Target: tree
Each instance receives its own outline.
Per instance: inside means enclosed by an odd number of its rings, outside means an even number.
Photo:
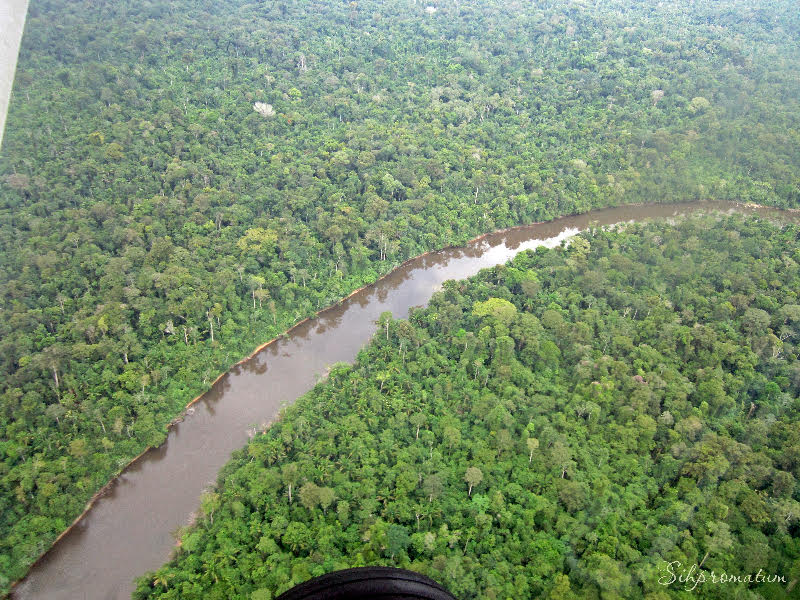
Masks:
[[[766,311],[756,308],[746,308],[743,321],[743,326],[746,332],[751,336],[764,335],[766,332],[770,322],[770,315]]]
[[[440,497],[440,496],[444,490],[444,480],[440,474],[431,474],[426,476],[423,482],[423,490],[428,497],[430,503],[436,498]]]
[[[324,514],[327,510],[331,505],[336,497],[335,491],[329,487],[320,487],[318,490],[318,500]]]
[[[64,416],[67,410],[64,406],[58,403],[53,403],[55,404],[48,405],[45,412],[48,417],[55,420],[60,427],[60,418]]]
[[[213,524],[214,520],[214,512],[221,506],[221,500],[219,494],[215,492],[205,492],[201,497],[201,509],[204,515],[208,515],[211,523]]]
[[[315,484],[311,482],[306,482],[300,489],[298,494],[302,505],[310,511],[312,511],[320,502],[320,488]]]
[[[242,237],[237,242],[237,246],[243,253],[264,257],[272,253],[278,238],[277,234],[273,231],[259,227],[248,229]]]
[[[242,10],[217,10],[214,3],[143,3],[141,10],[108,10],[109,2],[38,2],[20,61],[0,168],[0,287],[3,291],[0,350],[0,596],[106,481],[148,445],[164,440],[164,427],[219,374],[257,345],[385,272],[392,262],[502,228],[625,203],[716,197],[783,207],[798,206],[796,124],[796,2],[780,0],[737,20],[741,2],[626,3],[623,17],[610,3],[520,3],[514,21],[494,3],[418,6],[326,2],[324,11],[308,11],[298,2],[250,3]],[[362,378],[382,393],[373,396],[352,379],[335,377],[338,393],[317,397],[326,418],[270,439],[266,450],[245,453],[251,470],[274,467],[275,486],[243,486],[241,497],[260,501],[313,480],[351,502],[355,530],[380,512],[412,523],[410,503],[392,498],[392,484],[437,471],[454,483],[470,463],[492,471],[492,485],[516,483],[537,499],[519,497],[511,514],[530,523],[579,536],[583,517],[565,514],[554,480],[591,481],[598,506],[617,505],[611,489],[625,486],[631,510],[614,521],[626,570],[641,582],[635,551],[658,546],[638,517],[692,531],[679,550],[704,547],[681,504],[702,509],[724,495],[738,548],[767,543],[776,568],[786,568],[774,506],[770,477],[777,470],[798,474],[796,422],[798,324],[781,305],[797,302],[797,228],[727,217],[593,231],[562,247],[524,252],[510,265],[443,287],[413,324],[416,340],[394,323],[379,331]],[[554,574],[569,571],[584,595],[600,594],[577,564],[560,565],[524,590],[517,556],[498,556],[481,572],[488,537],[450,545],[451,531],[465,529],[455,504],[432,502],[425,519],[452,526],[433,553],[465,597],[535,597],[544,594]],[[317,555],[293,568],[282,558],[237,590],[236,569],[255,571],[221,541],[211,550],[226,565],[191,565],[209,575],[170,583],[169,595],[203,596],[206,582],[219,594],[245,597],[263,585],[276,592],[322,566]],[[514,254],[529,230],[488,237],[452,254],[460,265],[477,265],[487,245]],[[519,470],[524,458],[504,450],[533,419],[543,459]],[[429,415],[407,457],[392,454],[414,438],[386,419],[401,412]],[[343,406],[359,413],[369,436],[357,430],[317,437]],[[576,466],[559,479],[549,451],[558,439],[572,449]],[[510,323],[472,310],[493,297],[517,307]],[[362,464],[358,477],[383,500],[375,509],[346,490]],[[533,229],[549,233],[621,215],[611,211]],[[764,498],[728,494],[730,479],[743,479]],[[302,478],[286,487],[279,473],[290,461],[302,465]],[[270,501],[276,510],[323,523],[301,506]],[[503,406],[511,421],[486,420],[481,404]],[[737,443],[695,448],[711,432]],[[53,346],[67,351],[55,368],[41,357]],[[703,383],[718,369],[725,398]],[[749,332],[748,307],[769,315]],[[760,529],[779,532],[767,540],[738,540]],[[430,288],[411,285],[407,291],[427,301]],[[649,423],[644,415],[672,415],[674,422]],[[687,491],[689,473],[703,482],[698,493]],[[77,439],[86,441],[84,457],[69,453]],[[437,269],[446,265],[430,255],[418,262]],[[391,428],[394,442],[369,445]],[[371,35],[352,41],[367,18]],[[464,441],[454,444],[446,425],[460,431]],[[644,205],[627,214],[661,213]]]
[[[689,104],[689,108],[690,112],[695,113],[702,113],[711,107],[711,104],[706,98],[699,96],[692,98]]]
[[[547,596],[549,600],[574,600],[577,596],[572,592],[570,581],[568,576],[564,574],[557,574],[555,577],[553,586],[549,591]]]
[[[296,553],[304,551],[311,547],[313,538],[311,532],[304,523],[292,521],[287,527],[281,539],[282,543],[292,551]]]
[[[800,456],[793,408],[793,355],[773,359],[755,351],[761,336],[744,334],[744,309],[716,312],[711,305],[748,285],[748,278],[728,282],[738,269],[711,259],[713,249],[736,253],[731,233],[748,231],[744,221],[723,229],[717,221],[688,222],[682,226],[649,225],[595,233],[579,266],[571,249],[521,253],[508,267],[484,271],[471,281],[447,284],[408,320],[383,323],[352,366],[331,368],[330,376],[285,411],[281,419],[251,442],[249,451],[235,454],[220,481],[221,510],[213,514],[215,523],[193,528],[193,538],[164,573],[176,573],[169,588],[192,581],[201,568],[221,578],[201,585],[202,591],[219,584],[226,569],[231,593],[247,594],[267,576],[278,591],[332,563],[346,567],[390,560],[439,573],[444,583],[462,597],[623,597],[639,585],[645,598],[658,598],[658,560],[671,558],[745,572],[766,557],[779,569],[792,573],[782,548],[800,518],[794,498],[794,472]],[[25,503],[37,487],[53,495],[50,472],[33,469],[31,441],[17,436],[4,450],[13,463],[16,498]],[[752,302],[769,315],[769,326],[781,321],[780,302],[798,272],[777,267],[759,280],[760,297]],[[520,308],[507,328],[514,341],[501,334],[505,325],[488,315],[480,323],[472,308],[495,293]],[[574,269],[606,272],[613,266],[620,270],[606,275],[613,284],[588,301]],[[516,283],[527,269],[542,273],[542,291],[527,307]],[[542,368],[538,351],[554,338],[564,343],[557,370]],[[759,404],[752,413],[711,409],[729,395]],[[751,248],[754,257],[773,244],[778,267],[793,247],[762,239]],[[657,243],[647,252],[643,245],[657,235],[678,240],[673,251]],[[289,484],[301,506],[272,501]],[[40,399],[20,393],[13,399],[21,414]],[[466,500],[447,485],[460,474],[469,487]],[[498,360],[513,365],[510,375],[492,367]],[[570,560],[568,550],[579,540],[581,551]],[[525,552],[537,555],[536,565],[525,562]],[[248,568],[251,555],[265,566]],[[64,415],[60,428],[67,430],[72,418]],[[257,533],[245,534],[243,517]],[[786,277],[781,285],[768,283],[775,277]],[[531,357],[513,360],[532,347]],[[676,547],[674,531],[685,532]],[[486,476],[491,489],[480,489]]]
[[[393,314],[389,311],[385,311],[381,313],[381,314],[377,322],[381,327],[385,329],[386,340],[389,341],[389,330],[390,326],[393,322]]]
[[[296,484],[299,478],[299,470],[297,464],[293,463],[282,465],[281,473],[282,479],[287,488],[289,503],[292,504],[292,489]]]
[[[569,513],[573,513],[583,508],[586,500],[585,490],[577,481],[558,479],[559,498]]]
[[[474,466],[467,468],[464,479],[468,484],[468,496],[471,496],[471,492],[474,486],[479,484],[483,479],[483,474],[480,468]]]
[[[729,526],[725,523],[721,521],[714,521],[707,524],[709,533],[705,537],[705,543],[709,553],[714,554],[718,554],[731,549],[734,543]]]
[[[487,317],[507,327],[510,325],[516,314],[517,310],[515,306],[507,300],[499,298],[489,298],[486,302],[476,302],[473,309],[473,314],[478,317]]]
[[[268,292],[262,288],[267,281],[264,277],[256,275],[251,275],[249,279],[249,288],[250,288],[253,301],[253,309],[256,309],[256,300],[258,299],[260,307],[263,299],[269,296]]]
[[[453,426],[446,426],[443,431],[443,436],[448,446],[448,448],[452,450],[453,447],[459,445],[461,441],[461,431],[457,428]]]
[[[345,500],[341,500],[337,503],[336,510],[339,521],[342,525],[346,527],[349,523],[350,519],[350,503]]]
[[[534,452],[539,448],[539,439],[530,437],[532,438],[527,438],[526,443],[528,449],[530,453],[529,456],[529,463],[531,463]]]
[[[560,471],[560,476],[563,480],[569,470],[574,464],[572,460],[572,452],[570,448],[560,441],[556,441],[553,445],[550,451],[551,461],[552,465]]]
[[[53,379],[56,393],[60,398],[60,390],[61,384],[59,374],[68,359],[69,355],[68,349],[60,345],[53,345],[44,349],[36,358],[36,362],[38,366],[51,372]]]
[[[426,417],[424,413],[418,412],[420,413],[414,413],[409,419],[412,425],[416,428],[415,435],[415,439],[419,439],[420,428],[424,425],[426,421]]]
[[[393,560],[396,555],[406,551],[411,542],[407,529],[401,525],[391,524],[388,528],[386,533],[387,545],[387,551],[390,555],[390,560]]]

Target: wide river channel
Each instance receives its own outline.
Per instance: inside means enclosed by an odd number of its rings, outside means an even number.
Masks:
[[[484,268],[503,263],[522,250],[554,245],[588,227],[655,218],[667,218],[703,210],[736,211],[798,222],[800,214],[717,202],[687,204],[632,206],[601,210],[490,234],[463,246],[417,257],[339,304],[322,312],[316,319],[299,324],[280,339],[226,374],[187,412],[184,421],[171,428],[167,441],[157,449],[152,449],[125,470],[87,514],[33,568],[12,594],[12,599],[85,600],[130,599],[134,578],[165,563],[175,543],[172,531],[187,523],[204,489],[209,487],[233,451],[245,445],[254,428],[275,418],[281,407],[310,390],[331,363],[352,361],[376,330],[375,322],[383,311],[391,311],[396,318],[406,318],[410,307],[425,304],[445,280],[467,278]]]

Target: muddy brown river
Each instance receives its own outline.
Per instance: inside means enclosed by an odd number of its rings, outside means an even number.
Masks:
[[[284,404],[289,403],[312,388],[329,365],[339,361],[351,361],[376,330],[375,322],[383,311],[391,311],[397,319],[406,317],[410,307],[425,304],[445,280],[466,278],[483,269],[506,261],[522,250],[554,245],[590,226],[677,216],[700,210],[735,210],[799,222],[800,214],[719,202],[689,204],[633,206],[602,210],[487,235],[461,248],[448,249],[415,258],[340,304],[293,328],[289,333],[225,375],[188,411],[185,420],[171,429],[167,441],[129,466],[82,520],[39,561],[11,595],[15,600],[32,599],[62,600],[112,600],[130,598],[135,577],[160,566],[168,559],[175,542],[172,532],[188,522],[203,490],[210,486],[232,452],[246,444],[254,426],[270,421]]]

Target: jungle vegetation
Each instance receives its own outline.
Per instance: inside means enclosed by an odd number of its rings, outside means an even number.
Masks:
[[[667,202],[711,197],[790,207],[799,205],[800,17],[791,0],[750,3],[739,0],[650,3],[485,0],[471,3],[304,0],[31,0],[0,163],[0,594],[80,512],[89,498],[136,454],[165,440],[165,425],[221,372],[255,347],[415,254],[494,229],[625,202]]]
[[[373,340],[353,365],[337,365],[328,378],[283,413],[281,420],[238,452],[220,474],[218,486],[204,495],[200,519],[182,532],[174,560],[139,580],[135,599],[269,599],[304,580],[334,569],[377,564],[400,566],[430,575],[462,599],[785,598],[800,576],[800,303],[800,228],[735,217],[705,217],[676,225],[650,224],[586,233],[564,247],[526,252],[465,282],[449,281],[425,309],[414,309],[406,321],[384,314]],[[670,585],[666,563],[703,566],[708,582],[689,593],[681,582]],[[783,575],[783,583],[712,585],[710,573],[754,574]]]

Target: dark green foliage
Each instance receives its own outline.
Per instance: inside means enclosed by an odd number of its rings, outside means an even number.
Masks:
[[[233,458],[220,475],[213,521],[206,515],[184,533],[174,561],[140,580],[135,598],[251,598],[276,595],[302,580],[334,569],[371,564],[395,565],[421,571],[445,583],[458,598],[741,598],[747,586],[702,585],[689,597],[677,585],[662,587],[666,561],[700,564],[710,573],[783,575],[786,583],[752,586],[762,598],[785,598],[784,589],[800,575],[800,437],[799,316],[795,309],[800,288],[800,229],[733,217],[704,217],[673,226],[649,224],[585,234],[565,248],[524,253],[465,282],[447,282],[427,308],[414,311],[408,321],[389,321],[387,338],[383,326],[352,367],[340,367]],[[321,488],[330,488],[336,510],[323,511],[313,498]],[[531,280],[541,282],[535,295],[524,292]],[[289,502],[288,484],[301,489]]]
[[[330,0],[32,0],[0,164],[0,589],[1,593],[80,511],[91,495],[137,453],[164,440],[164,426],[220,373],[250,350],[413,255],[497,228],[628,202],[664,202],[711,197],[797,207],[800,140],[798,136],[798,13],[790,0],[754,9],[741,0],[651,3],[542,3],[497,1],[449,3],[430,16],[422,3]],[[522,350],[552,368],[562,358],[556,344]]]

